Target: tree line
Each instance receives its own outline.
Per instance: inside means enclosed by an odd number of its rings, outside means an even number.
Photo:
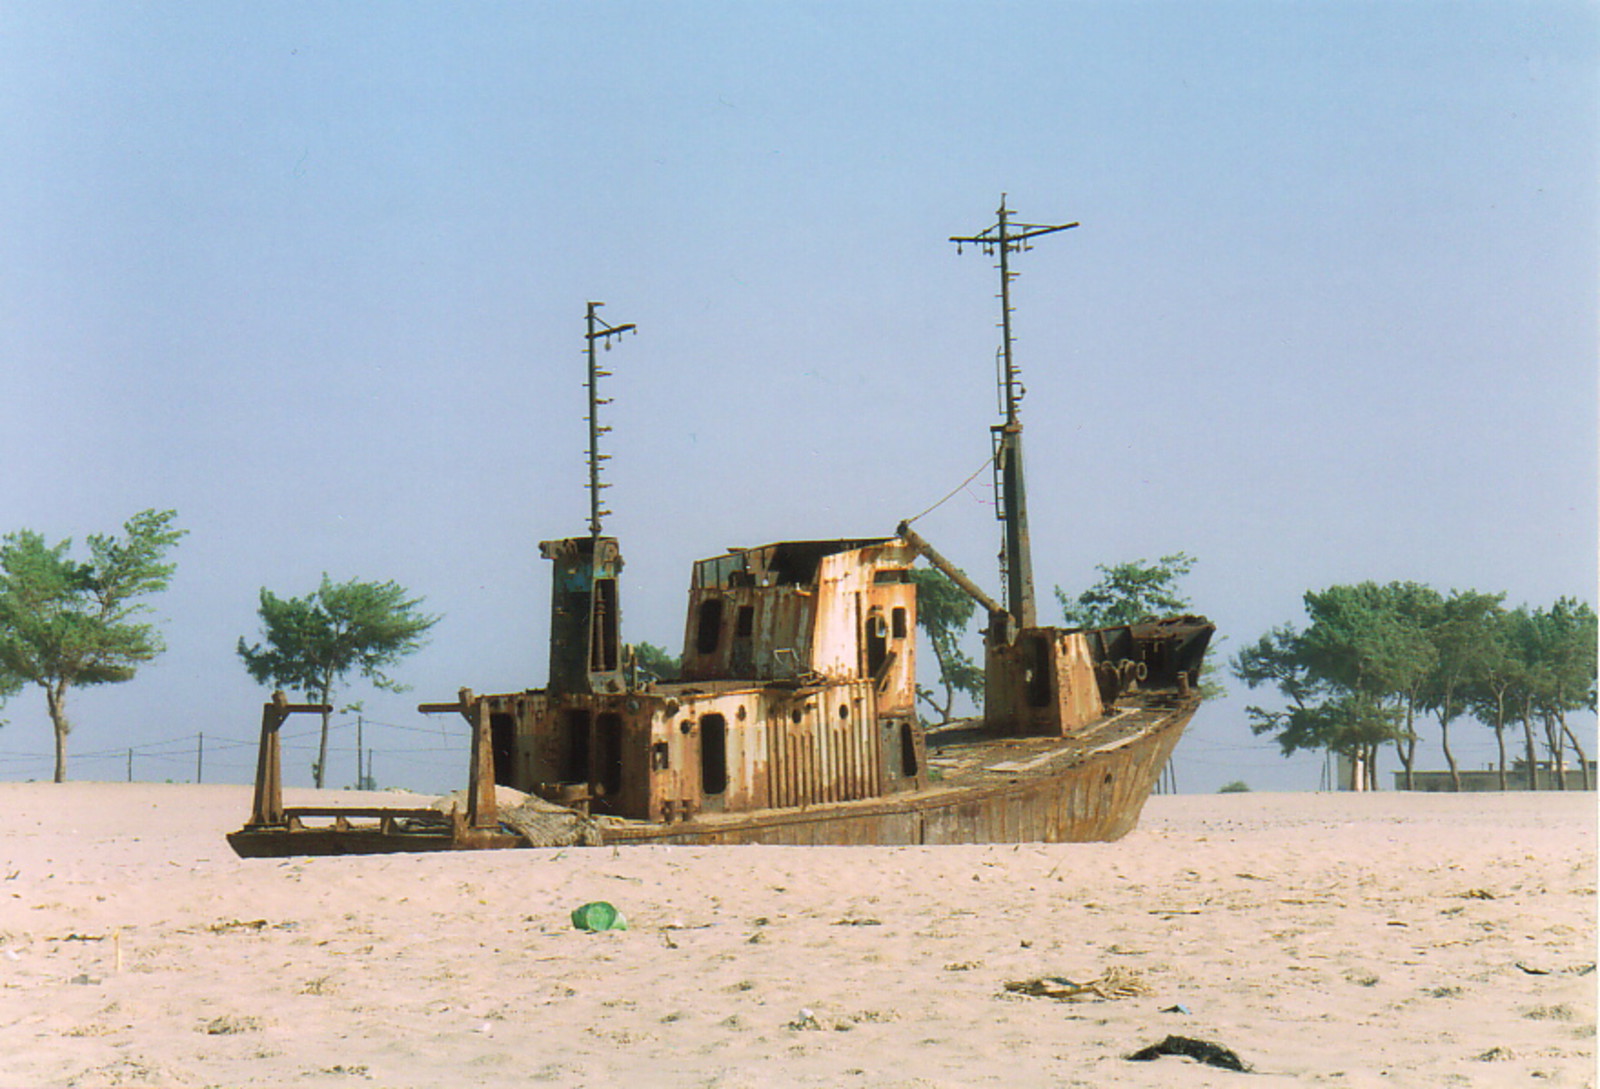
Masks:
[[[1586,790],[1593,786],[1587,753],[1567,715],[1596,707],[1597,617],[1591,605],[1565,596],[1549,606],[1506,608],[1503,595],[1455,590],[1446,595],[1416,582],[1364,583],[1309,592],[1303,597],[1308,624],[1277,626],[1229,660],[1231,673],[1250,688],[1275,688],[1284,706],[1246,708],[1252,731],[1275,739],[1285,755],[1316,748],[1351,757],[1372,777],[1380,747],[1394,745],[1408,790],[1413,787],[1419,731],[1435,723],[1455,790],[1462,785],[1449,731],[1463,720],[1474,720],[1495,731],[1500,788],[1508,788],[1508,746],[1520,740],[1530,788],[1538,790],[1541,749],[1557,783],[1565,786],[1566,752],[1576,755]],[[43,689],[55,740],[55,781],[65,780],[69,692],[77,687],[125,682],[165,648],[147,599],[167,588],[176,567],[170,556],[186,532],[176,526],[176,511],[146,510],[125,522],[121,535],[90,535],[85,559],[74,557],[70,539],[52,543],[30,529],[0,538],[0,704],[29,684]],[[259,596],[260,641],[239,640],[235,650],[252,678],[326,705],[313,779],[323,786],[329,721],[335,696],[352,672],[383,689],[404,690],[386,671],[422,647],[438,617],[420,612],[421,600],[393,581],[332,580],[324,573],[320,586],[303,597],[282,597],[262,587]],[[1129,623],[1190,608],[1177,583],[1194,567],[1194,558],[1181,554],[1097,568],[1102,579],[1076,597],[1055,588],[1066,624],[1083,628]],[[974,601],[937,570],[917,569],[918,620],[934,652],[942,692],[918,686],[917,697],[939,721],[950,721],[958,692],[981,698],[984,672],[959,645],[976,611]],[[677,663],[662,649],[643,643],[637,650],[641,666],[662,677],[674,676]]]
[[[1374,788],[1376,756],[1382,746],[1393,745],[1401,762],[1406,790],[1414,787],[1416,749],[1422,729],[1436,725],[1454,790],[1461,790],[1461,772],[1451,746],[1451,728],[1459,722],[1476,720],[1494,731],[1497,740],[1499,788],[1509,788],[1508,745],[1520,740],[1530,789],[1540,789],[1538,752],[1545,753],[1555,784],[1564,787],[1567,751],[1577,756],[1585,789],[1593,788],[1587,753],[1567,715],[1596,707],[1596,614],[1589,604],[1564,596],[1550,606],[1506,608],[1503,595],[1468,590],[1445,593],[1415,582],[1368,582],[1305,593],[1306,626],[1277,626],[1231,659],[1232,673],[1250,688],[1274,688],[1284,701],[1282,708],[1247,707],[1253,733],[1275,737],[1285,755],[1304,749],[1324,749],[1354,759]]]
[[[145,510],[125,522],[121,535],[90,535],[86,559],[75,558],[70,538],[52,544],[34,530],[19,530],[0,539],[0,704],[30,684],[43,689],[55,743],[54,782],[65,781],[67,741],[73,727],[66,706],[74,688],[129,681],[166,648],[147,599],[167,589],[176,567],[170,556],[186,532],[176,526],[176,511]],[[312,769],[317,787],[325,782],[329,721],[334,695],[354,671],[381,689],[405,690],[384,671],[423,646],[425,634],[440,618],[419,612],[420,601],[394,582],[332,581],[324,574],[319,588],[302,597],[281,597],[262,587],[259,598],[260,642],[238,641],[236,652],[255,681],[298,692],[330,708],[323,716],[318,758]]]
[[[1416,582],[1366,582],[1309,592],[1303,597],[1309,624],[1277,626],[1228,661],[1231,674],[1251,688],[1275,688],[1286,704],[1280,708],[1247,707],[1252,732],[1275,739],[1286,756],[1301,750],[1324,750],[1352,758],[1368,777],[1363,785],[1376,788],[1376,757],[1381,746],[1394,745],[1407,789],[1415,788],[1416,750],[1423,730],[1436,725],[1454,790],[1461,790],[1461,770],[1451,745],[1451,727],[1473,720],[1493,730],[1497,741],[1499,788],[1509,788],[1512,749],[1520,746],[1529,789],[1565,785],[1568,751],[1578,762],[1585,790],[1594,786],[1586,748],[1567,718],[1573,712],[1596,709],[1597,617],[1589,604],[1567,596],[1548,606],[1507,608],[1504,595],[1458,590],[1445,594]],[[1054,588],[1064,623],[1089,628],[1131,623],[1186,611],[1192,606],[1178,585],[1197,562],[1183,552],[1148,560],[1097,566],[1100,580],[1076,596]],[[938,571],[919,569],[912,574],[918,586],[919,622],[931,641],[943,693],[919,687],[918,696],[939,721],[949,721],[957,692],[981,697],[983,672],[958,645],[973,615],[973,602]],[[1220,685],[1205,683],[1208,697],[1221,695]],[[1541,762],[1551,769],[1541,782]]]

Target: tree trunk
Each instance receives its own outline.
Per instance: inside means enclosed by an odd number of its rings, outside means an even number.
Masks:
[[[1536,750],[1531,718],[1532,718],[1531,708],[1525,707],[1522,716],[1525,746],[1525,756],[1527,763],[1528,789],[1535,791],[1539,790],[1536,755]]]
[[[1557,726],[1554,715],[1546,711],[1543,715],[1547,747],[1551,755],[1551,764],[1558,790],[1566,790],[1565,761],[1565,741]]]
[[[1563,715],[1560,720],[1562,731],[1570,743],[1579,760],[1582,778],[1583,788],[1586,791],[1594,789],[1588,758],[1586,753],[1575,734],[1566,723]]]
[[[66,715],[65,706],[68,685],[63,681],[56,681],[46,687],[47,707],[52,722],[55,742],[55,761],[53,782],[64,783],[66,774],[66,739],[71,730],[71,725]]]
[[[954,696],[954,686],[946,679],[948,675],[946,669],[945,658],[938,641],[930,638],[929,643],[934,653],[935,660],[939,670],[940,682],[945,690],[945,702],[942,710],[932,698],[928,698],[928,703],[941,717],[941,722],[935,725],[942,725],[950,721],[953,708]]]
[[[327,762],[327,752],[331,712],[326,710],[321,713],[321,725],[318,757],[314,769],[314,786],[319,789],[323,788]]]
[[[1499,760],[1498,764],[1499,782],[1499,790],[1505,793],[1508,789],[1507,755],[1504,729],[1505,725],[1504,702],[1504,692],[1496,692],[1496,715],[1494,726],[1497,742]]]
[[[1450,747],[1449,738],[1449,721],[1441,716],[1440,722],[1441,728],[1441,742],[1444,755],[1450,772],[1453,792],[1461,792],[1461,779],[1457,764]]]
[[[1416,737],[1414,727],[1414,703],[1408,696],[1406,703],[1406,737],[1403,742],[1397,746],[1403,766],[1403,774],[1404,790],[1414,791],[1414,765],[1416,745]]]

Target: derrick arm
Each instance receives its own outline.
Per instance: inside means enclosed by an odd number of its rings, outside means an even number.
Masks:
[[[895,532],[933,566],[944,574],[988,612],[991,631],[1004,632],[1014,627],[1011,614],[988,595],[959,568],[953,564],[910,527],[908,522],[902,521]]]

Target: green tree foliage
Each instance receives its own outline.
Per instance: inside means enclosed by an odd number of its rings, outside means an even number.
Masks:
[[[304,693],[312,701],[331,706],[334,694],[352,670],[382,690],[401,691],[407,689],[384,672],[423,646],[425,633],[440,619],[417,611],[423,599],[408,597],[408,591],[394,582],[349,581],[334,583],[324,574],[319,589],[302,598],[281,598],[262,588],[258,610],[264,642],[250,645],[241,637],[236,649],[253,679],[262,684]],[[315,785],[321,788],[325,778],[330,713],[323,712],[318,759],[314,767]]]
[[[976,602],[942,572],[932,568],[917,568],[910,573],[916,587],[918,624],[927,635],[939,667],[939,682],[945,691],[942,705],[933,690],[917,685],[917,697],[925,702],[941,723],[951,721],[957,692],[965,692],[976,700],[983,696],[984,672],[960,647],[959,642],[969,626],[976,609]]]
[[[27,529],[8,534],[0,544],[0,695],[27,683],[43,687],[55,737],[55,782],[63,782],[66,774],[66,742],[72,727],[66,711],[68,692],[74,687],[130,681],[139,666],[163,652],[164,644],[154,625],[140,618],[150,607],[142,600],[167,588],[176,566],[166,558],[185,532],[174,527],[175,511],[146,510],[125,522],[122,536],[90,535],[87,561],[72,559],[69,539],[50,545],[42,535]]]
[[[1272,683],[1287,700],[1288,707],[1271,710],[1254,705],[1246,709],[1254,733],[1275,735],[1284,753],[1319,748],[1351,756],[1371,770],[1379,745],[1395,742],[1407,767],[1414,751],[1414,719],[1424,681],[1437,656],[1425,633],[1425,617],[1435,603],[1426,588],[1412,583],[1367,583],[1306,593],[1303,601],[1311,623],[1303,632],[1287,625],[1273,630],[1235,656],[1231,664],[1235,676],[1251,688]]]
[[[1540,729],[1561,783],[1565,748],[1572,747],[1588,777],[1586,756],[1565,714],[1595,704],[1595,615],[1590,606],[1565,597],[1548,609],[1503,609],[1503,595],[1458,590],[1445,597],[1420,583],[1366,583],[1307,593],[1303,599],[1310,624],[1302,631],[1290,626],[1277,627],[1234,657],[1232,672],[1249,687],[1274,686],[1285,703],[1277,709],[1247,708],[1255,733],[1274,735],[1285,753],[1319,747],[1355,757],[1372,769],[1378,745],[1395,743],[1408,787],[1412,787],[1419,712],[1435,715],[1456,790],[1461,778],[1449,742],[1451,724],[1468,713],[1494,727],[1499,745],[1502,790],[1507,785],[1505,729],[1514,720],[1522,723],[1527,761],[1537,788],[1536,727]]]
[[[1569,741],[1574,746],[1587,777],[1587,757],[1565,720],[1568,712],[1595,707],[1596,615],[1587,604],[1561,597],[1552,607],[1518,611],[1513,624],[1513,644],[1521,681],[1517,694],[1530,775],[1537,778],[1535,726],[1541,727],[1557,785],[1565,787],[1564,749]]]
[[[4,706],[7,700],[21,690],[26,683],[20,678],[0,667],[0,706]],[[0,718],[0,727],[7,725],[6,720]]]
[[[1246,782],[1239,780],[1235,780],[1226,784],[1219,788],[1218,793],[1241,793],[1250,792],[1251,789]]]
[[[672,655],[665,649],[647,642],[642,642],[633,647],[634,660],[638,668],[660,680],[668,681],[677,680],[681,674],[681,658]]]
[[[1505,652],[1499,638],[1504,594],[1487,594],[1474,591],[1458,591],[1442,602],[1426,632],[1435,649],[1435,664],[1424,683],[1421,705],[1436,716],[1440,726],[1441,743],[1455,791],[1461,790],[1460,772],[1450,742],[1450,726],[1461,716],[1470,710],[1473,691],[1495,668],[1497,657]]]
[[[1423,686],[1437,662],[1437,652],[1428,635],[1442,603],[1434,590],[1412,582],[1395,582],[1384,585],[1368,582],[1353,586],[1338,586],[1306,595],[1305,604],[1312,623],[1306,634],[1311,666],[1342,691],[1361,698],[1347,705],[1363,715],[1355,720],[1369,733],[1383,715],[1391,712],[1396,722],[1392,737],[1372,741],[1373,748],[1383,740],[1393,741],[1404,768],[1407,789],[1412,788],[1416,739],[1415,720]]]
[[[1053,589],[1068,626],[1092,628],[1135,623],[1154,618],[1185,613],[1191,608],[1189,599],[1178,592],[1177,583],[1193,569],[1196,559],[1180,551],[1151,563],[1142,559],[1111,566],[1096,565],[1102,579],[1073,599],[1059,585]]]
[[[1485,616],[1484,646],[1482,659],[1466,679],[1466,701],[1469,713],[1495,731],[1498,751],[1499,790],[1508,790],[1508,766],[1505,728],[1512,721],[1516,694],[1523,682],[1524,670],[1516,651],[1516,629],[1525,617],[1525,610],[1509,611],[1501,608]]]

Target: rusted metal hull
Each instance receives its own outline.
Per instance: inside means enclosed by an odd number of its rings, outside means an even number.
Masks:
[[[601,829],[606,844],[938,845],[992,843],[1115,841],[1135,828],[1144,805],[1194,709],[1190,707],[1175,711],[1112,748],[1082,755],[1063,745],[1054,766],[1040,766],[1009,780],[984,784],[940,786],[887,798],[783,810],[765,810],[672,824],[606,825]]]
[[[1129,833],[1199,701],[1187,700],[1172,706],[1138,710],[1132,726],[1079,739],[1004,739],[958,743],[942,750],[947,760],[964,766],[924,789],[881,798],[725,814],[701,814],[690,820],[664,823],[610,819],[599,823],[597,843],[620,846],[640,844],[903,845],[1114,841]],[[342,818],[336,826],[306,826],[298,817],[325,813],[289,810],[283,824],[248,827],[227,837],[241,857],[359,854],[526,847],[527,841],[509,831],[474,828],[460,816],[404,827],[401,811],[357,811],[346,815],[374,817],[376,824]]]
[[[378,827],[351,826],[345,828],[325,827],[243,829],[229,834],[226,838],[237,855],[247,858],[381,854],[522,847],[526,845],[518,836],[498,832],[454,834],[448,827],[411,832],[390,832]]]

